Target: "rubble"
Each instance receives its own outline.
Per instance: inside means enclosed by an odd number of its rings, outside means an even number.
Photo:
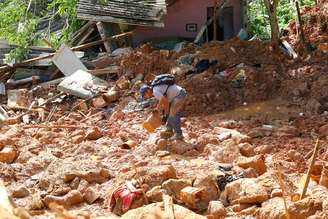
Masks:
[[[325,17],[318,6],[304,9],[305,35],[316,48],[312,51],[302,50],[295,37],[295,27],[291,24],[289,37],[285,39],[298,55],[296,59],[289,58],[282,49],[277,50],[271,42],[258,40],[248,41],[236,38],[221,42],[210,42],[200,46],[191,44],[172,50],[159,50],[146,43],[136,48],[120,49],[109,54],[98,54],[97,58],[84,57],[82,61],[66,47],[62,47],[56,54],[66,52],[53,60],[59,70],[54,72],[46,67],[55,80],[40,85],[38,81],[23,78],[24,84],[6,83],[11,73],[4,73],[5,92],[1,98],[0,176],[18,206],[27,209],[40,217],[54,217],[54,212],[62,211],[74,215],[54,203],[73,209],[74,213],[81,214],[88,209],[94,215],[113,217],[114,213],[122,218],[151,217],[165,217],[174,209],[175,218],[245,218],[286,218],[283,200],[285,196],[291,218],[326,218],[328,208],[327,201],[327,152],[324,147],[320,148],[305,198],[300,201],[299,194],[302,189],[309,159],[313,153],[313,141],[320,137],[323,145],[327,135],[328,85],[326,54],[327,34],[319,28],[318,20]],[[149,83],[157,74],[169,72],[175,75],[178,84],[184,87],[188,92],[183,113],[182,126],[185,141],[172,141],[163,133],[164,127],[160,126],[150,134],[142,126],[150,114],[153,101],[139,101],[138,89],[142,83]],[[108,213],[112,206],[108,202],[115,190],[133,179],[138,182],[138,188],[127,187],[117,193],[113,214]],[[285,188],[285,192],[273,172],[277,170],[277,166],[281,167]],[[128,197],[129,208],[124,208],[126,203],[118,197]],[[129,194],[136,194],[132,203]]]

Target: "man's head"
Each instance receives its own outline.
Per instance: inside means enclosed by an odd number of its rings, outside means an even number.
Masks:
[[[146,85],[142,85],[140,89],[140,94],[143,100],[144,99],[148,99],[152,97],[153,95],[152,88],[150,86]]]

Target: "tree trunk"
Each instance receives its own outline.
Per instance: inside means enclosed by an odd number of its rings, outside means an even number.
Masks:
[[[279,28],[277,14],[277,8],[279,1],[280,0],[264,0],[265,5],[268,12],[269,17],[270,21],[271,31],[271,38],[273,42],[278,43],[280,38],[279,35]]]

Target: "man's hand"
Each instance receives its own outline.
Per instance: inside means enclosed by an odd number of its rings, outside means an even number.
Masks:
[[[159,102],[158,106],[157,106],[159,111],[162,111],[163,110],[165,115],[167,115],[169,112],[169,104],[168,99],[167,97],[163,97]]]

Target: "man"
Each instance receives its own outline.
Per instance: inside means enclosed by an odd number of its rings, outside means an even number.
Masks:
[[[166,74],[162,75],[158,75],[153,81],[151,86],[143,85],[140,89],[140,94],[143,99],[148,99],[154,96],[158,100],[158,104],[156,108],[159,112],[163,112],[166,124],[166,128],[167,128],[165,132],[172,136],[174,130],[175,136],[170,140],[183,140],[183,136],[181,128],[181,111],[183,106],[184,100],[187,95],[187,93],[185,89],[175,84],[175,81],[173,76]]]

